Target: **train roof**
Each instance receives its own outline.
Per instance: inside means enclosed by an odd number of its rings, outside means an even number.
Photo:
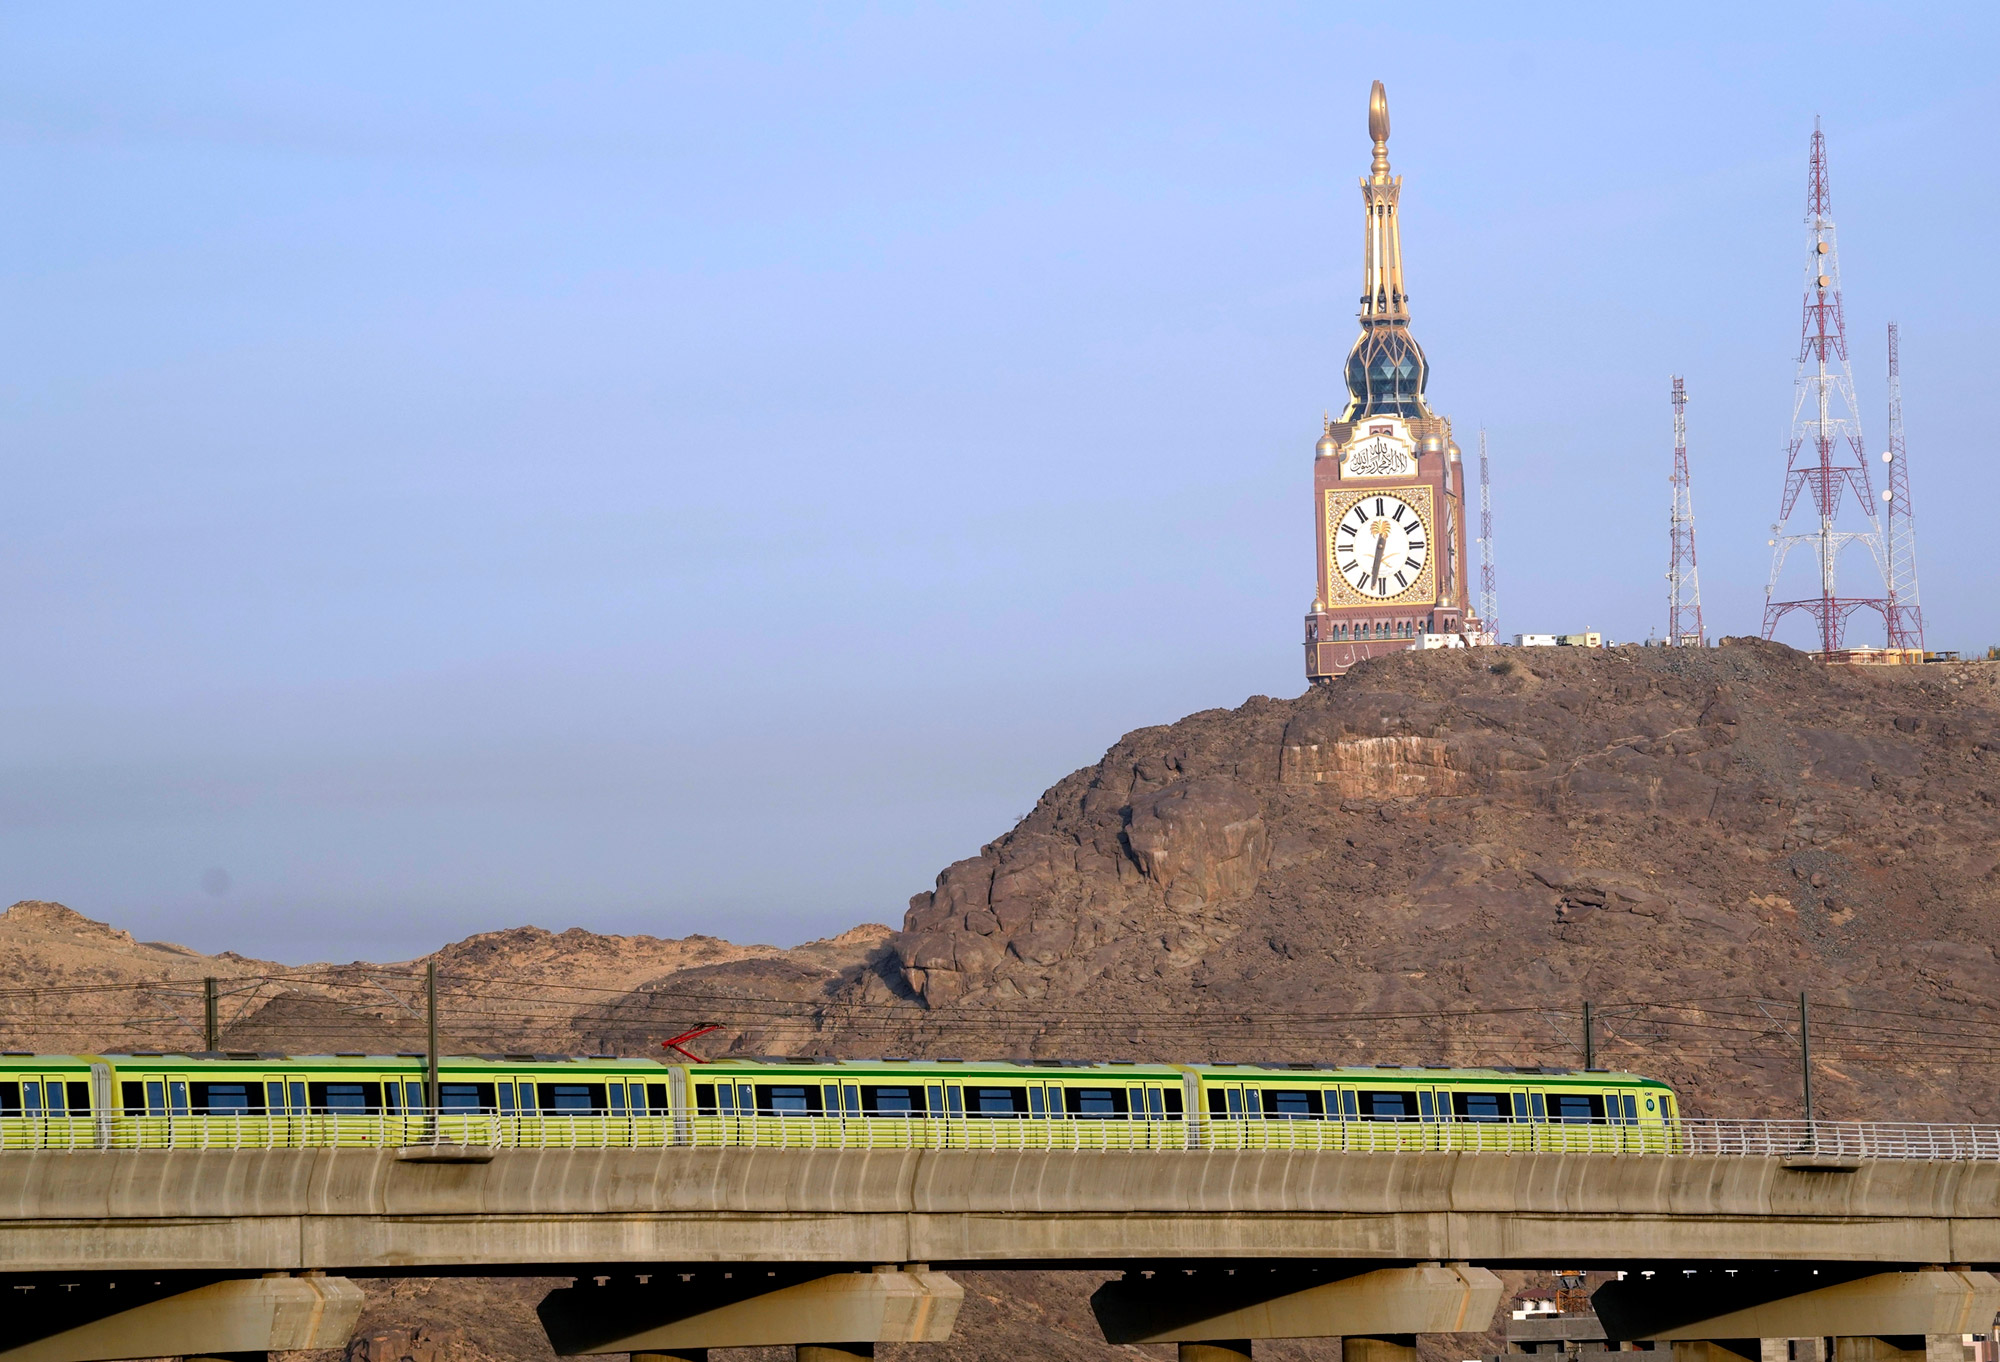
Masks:
[[[1526,1081],[1578,1082],[1667,1088],[1663,1081],[1623,1071],[1574,1069],[1554,1066],[1482,1067],[1341,1064],[1329,1061],[1245,1061],[1178,1064],[1115,1060],[1024,1058],[999,1060],[899,1057],[842,1059],[823,1056],[726,1056],[688,1067],[692,1072],[752,1069],[900,1073],[943,1071],[1014,1073],[1029,1071],[1110,1076],[1124,1072],[1171,1079],[1189,1072],[1246,1080],[1282,1077],[1385,1082],[1457,1081],[1520,1084]],[[353,1052],[299,1054],[271,1051],[133,1051],[85,1055],[0,1051],[0,1069],[15,1070],[109,1062],[128,1069],[143,1061],[281,1067],[297,1064],[322,1068],[397,1069],[422,1067],[427,1057],[420,1051],[376,1054]],[[578,1055],[540,1052],[486,1052],[439,1055],[441,1065],[460,1067],[470,1064],[507,1068],[557,1066],[595,1070],[665,1069],[681,1061],[657,1056]]]

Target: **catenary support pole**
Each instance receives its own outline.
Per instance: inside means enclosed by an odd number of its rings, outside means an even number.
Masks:
[[[220,1038],[218,996],[218,980],[214,977],[207,977],[203,979],[204,993],[204,1051],[215,1052],[220,1050]]]
[[[1587,1071],[1595,1069],[1594,1028],[1593,1005],[1587,999],[1583,1005],[1583,1039],[1584,1069]]]
[[[1808,1002],[1806,993],[1802,990],[1799,996],[1799,1009],[1804,1117],[1807,1125],[1808,1143],[1814,1143],[1814,1112]]]
[[[435,1133],[439,1099],[439,1056],[437,998],[437,970],[435,960],[427,963],[426,982],[427,1043],[426,1068],[426,1104],[431,1131]]]

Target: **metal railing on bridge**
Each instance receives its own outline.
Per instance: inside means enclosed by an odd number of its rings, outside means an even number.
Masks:
[[[1477,1154],[1567,1153],[1678,1157],[1819,1155],[1843,1159],[2000,1160],[2000,1125],[1688,1119],[1665,1125],[1410,1118],[1366,1120],[1283,1118],[1166,1120],[1133,1118],[883,1115],[847,1117],[812,1114],[696,1115],[615,1115],[381,1114],[327,1112],[305,1115],[218,1114],[93,1117],[0,1117],[0,1151],[209,1149],[400,1148],[446,1145],[491,1148],[698,1148],[1136,1151],[1259,1150],[1329,1153],[1454,1152]]]

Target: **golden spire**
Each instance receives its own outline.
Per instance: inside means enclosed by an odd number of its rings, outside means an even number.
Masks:
[[[1387,145],[1390,134],[1390,121],[1385,86],[1378,80],[1373,82],[1370,95],[1368,126],[1374,145],[1374,156],[1371,168],[1372,178],[1376,183],[1386,183],[1389,176]]]
[[[1369,131],[1375,145],[1370,177],[1361,182],[1368,221],[1364,253],[1364,288],[1361,315],[1363,321],[1383,319],[1408,320],[1407,300],[1404,292],[1399,221],[1397,217],[1400,179],[1391,175],[1387,149],[1390,126],[1385,87],[1379,80],[1372,84],[1369,103]]]
[[[1359,181],[1364,201],[1365,226],[1360,317],[1362,332],[1349,356],[1346,375],[1350,401],[1341,418],[1347,423],[1366,415],[1391,414],[1411,418],[1430,416],[1423,394],[1428,378],[1425,356],[1409,332],[1408,296],[1405,290],[1399,215],[1400,178],[1391,173],[1388,151],[1390,121],[1385,86],[1376,80],[1370,90],[1368,128],[1374,146],[1370,174]]]

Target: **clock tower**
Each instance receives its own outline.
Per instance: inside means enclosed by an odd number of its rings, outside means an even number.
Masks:
[[[1411,647],[1463,647],[1486,639],[1468,599],[1464,473],[1449,422],[1427,406],[1428,360],[1410,331],[1398,216],[1401,177],[1391,176],[1387,150],[1390,128],[1385,89],[1378,80],[1371,89],[1368,124],[1374,148],[1371,172],[1361,183],[1365,214],[1361,331],[1346,360],[1347,401],[1339,420],[1326,420],[1315,453],[1313,482],[1317,593],[1305,622],[1306,667],[1312,683],[1327,683],[1364,658]]]

